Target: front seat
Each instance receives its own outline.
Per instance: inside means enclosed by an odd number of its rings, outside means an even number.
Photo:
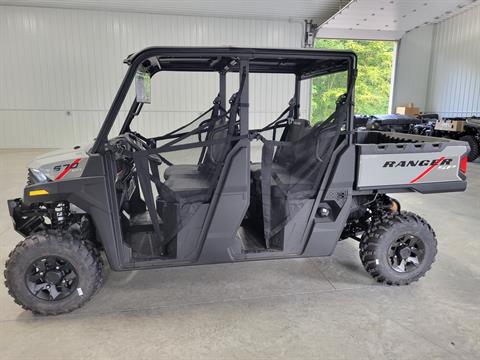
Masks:
[[[218,167],[224,160],[231,146],[227,136],[228,130],[226,120],[218,121],[219,125],[212,131],[211,140],[224,139],[224,143],[210,145],[205,155],[205,159],[203,163],[199,165],[182,165],[172,166],[166,170],[174,167],[173,171],[166,177],[165,184],[170,189],[179,197],[184,201],[189,202],[205,202],[209,200],[212,191],[216,184],[216,178],[219,173]]]
[[[216,167],[216,165],[219,161],[223,161],[229,149],[233,148],[233,142],[228,142],[230,143],[213,144],[207,147],[207,150],[203,159],[202,163],[195,165],[190,164],[180,165],[173,165],[167,168],[164,172],[164,179],[167,180],[173,177],[195,177],[201,175],[202,171],[202,168],[207,170],[211,167]],[[227,141],[229,118],[236,120],[236,115],[238,107],[236,100],[238,93],[234,93],[229,100],[230,106],[230,118],[225,114],[221,118],[217,118],[213,126],[209,129],[205,140],[215,140],[223,138]]]

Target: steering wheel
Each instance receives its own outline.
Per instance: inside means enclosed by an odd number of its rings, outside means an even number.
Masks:
[[[156,142],[154,139],[150,139],[145,137],[139,133],[134,131],[130,131],[129,134],[134,135],[136,138],[140,140],[145,144],[146,148],[151,149],[155,147],[156,146]]]
[[[130,132],[126,132],[118,137],[120,141],[121,142],[122,142],[120,139],[124,140],[128,145],[130,151],[143,151],[148,150],[151,148],[148,143],[136,134]]]
[[[142,136],[137,133],[131,132],[126,132],[115,139],[118,148],[120,148],[120,152],[127,150],[131,152],[142,151],[150,150],[155,148],[155,142]],[[163,163],[161,155],[156,154],[148,154],[147,156],[148,160],[155,162],[157,165],[161,165]]]
[[[122,194],[127,190],[130,180],[135,173],[134,160],[132,153],[137,152],[142,152],[155,148],[155,144],[142,136],[138,136],[137,133],[127,132],[120,135],[110,141],[110,143],[116,156],[117,164],[117,177],[115,182],[117,189],[123,191]],[[154,162],[158,166],[163,163],[161,156],[154,154],[146,154],[147,160]]]

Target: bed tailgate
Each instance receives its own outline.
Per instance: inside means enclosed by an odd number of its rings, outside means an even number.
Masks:
[[[394,192],[415,191],[426,193],[461,191],[466,190],[466,174],[468,145],[464,142],[446,139],[426,138],[426,142],[415,142],[376,144],[357,144],[357,169],[356,186],[357,190],[374,190]],[[424,138],[416,136],[417,139]]]

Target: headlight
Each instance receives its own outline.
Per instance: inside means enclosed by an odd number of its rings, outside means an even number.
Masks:
[[[40,170],[32,168],[31,168],[29,169],[28,170],[28,184],[30,185],[32,184],[45,182],[49,181],[48,177],[42,172]]]

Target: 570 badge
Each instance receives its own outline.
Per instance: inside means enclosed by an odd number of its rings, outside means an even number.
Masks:
[[[77,168],[81,159],[79,157],[72,162],[70,163],[57,165],[53,167],[53,170],[56,172],[62,171],[55,177],[55,180],[59,180],[65,176],[71,169],[73,169]]]
[[[69,163],[71,164],[67,164],[57,165],[53,167],[53,168],[55,172],[59,172],[60,170],[68,168],[73,169],[78,167],[78,163]]]

